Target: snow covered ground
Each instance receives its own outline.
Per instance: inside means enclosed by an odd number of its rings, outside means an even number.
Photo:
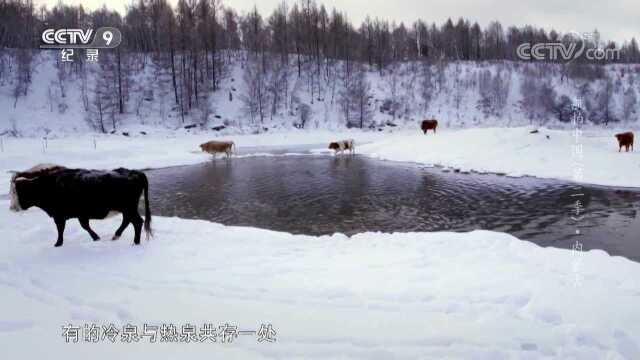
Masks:
[[[91,135],[96,118],[83,105],[80,79],[69,75],[60,78],[53,54],[37,56],[33,82],[26,96],[14,99],[12,81],[0,86],[0,133],[26,137],[0,137],[0,226],[4,250],[0,252],[0,359],[63,358],[175,358],[193,355],[238,358],[337,358],[390,359],[395,358],[640,359],[640,264],[599,251],[583,253],[540,247],[504,234],[480,231],[471,233],[358,234],[311,237],[183,219],[154,217],[155,239],[133,248],[131,227],[118,242],[107,241],[119,223],[119,217],[91,224],[105,240],[94,244],[74,220],[68,223],[64,248],[54,250],[55,225],[41,210],[34,209],[19,215],[8,212],[9,170],[22,170],[39,163],[57,163],[65,166],[104,169],[123,167],[142,169],[208,162],[209,156],[200,152],[197,144],[216,138],[235,141],[243,156],[260,155],[270,147],[297,152],[296,146],[314,147],[313,154],[325,154],[328,141],[354,137],[358,153],[376,158],[440,166],[451,169],[573,180],[572,132],[543,129],[532,135],[529,127],[500,128],[531,123],[521,109],[524,66],[453,63],[446,66],[428,105],[420,94],[424,83],[414,63],[398,69],[399,119],[380,109],[391,97],[391,76],[368,72],[372,87],[371,124],[386,131],[349,131],[328,84],[323,84],[320,98],[309,93],[303,81],[293,81],[296,70],[292,62],[289,94],[312,108],[307,131],[292,130],[300,115],[291,109],[280,109],[273,119],[250,125],[239,97],[246,92],[240,64],[236,63],[211,98],[207,127],[225,124],[228,128],[218,133],[186,133],[184,125],[200,122],[197,110],[184,122],[176,113],[168,78],[158,78],[153,65],[134,75],[125,114],[117,118],[117,130],[132,135]],[[96,325],[191,324],[237,325],[240,330],[257,330],[261,324],[271,323],[277,332],[275,343],[257,342],[255,336],[241,336],[232,343],[178,344],[157,343],[113,344],[109,342],[66,344],[62,335],[62,325]],[[618,153],[613,129],[591,128],[582,136],[584,183],[640,188],[640,152]],[[505,108],[491,116],[478,109],[482,71],[506,74]],[[622,93],[635,93],[633,72],[611,66],[609,73],[621,83],[615,86],[613,98],[622,99]],[[556,72],[550,83],[556,93],[574,98],[583,81],[567,81]],[[442,122],[437,135],[419,133],[418,120],[434,116]],[[614,101],[612,112],[619,118],[625,101]],[[100,73],[88,71],[88,92]],[[596,95],[605,82],[599,81],[587,87]],[[535,122],[566,126],[546,117]],[[260,135],[234,135],[262,130],[270,130]],[[637,118],[625,124],[637,128]],[[390,120],[398,127],[383,126]]]
[[[144,136],[133,132],[131,137],[116,135],[86,135],[45,140],[37,138],[3,138],[3,150],[0,154],[0,190],[0,194],[7,194],[11,170],[24,170],[38,163],[56,163],[71,167],[106,169],[121,167],[143,169],[192,164],[209,160],[210,156],[202,153],[198,147],[200,143],[213,139],[233,140],[244,155],[263,153],[270,148],[295,151],[295,146],[312,146],[314,153],[331,153],[325,146],[331,141],[348,138],[355,138],[357,153],[380,159],[418,163],[468,171],[502,173],[512,176],[532,176],[574,181],[573,133],[569,130],[539,129],[539,133],[531,134],[531,127],[513,128],[440,129],[437,134],[422,135],[418,129],[379,132],[317,130],[303,131],[298,130],[250,135],[218,135],[214,133],[187,134],[182,132],[160,131]],[[627,187],[640,187],[640,151],[619,153],[614,134],[622,130],[591,129],[584,132],[579,141],[583,152],[583,183]]]
[[[437,134],[407,133],[390,135],[383,140],[362,146],[358,149],[359,153],[381,159],[435,165],[466,171],[502,173],[512,176],[532,176],[573,181],[578,180],[574,174],[574,168],[582,168],[582,183],[626,187],[640,187],[640,151],[619,153],[617,141],[613,135],[621,130],[586,129],[576,142],[572,130],[553,130],[542,128],[538,133],[530,134],[532,128],[520,127],[518,128],[482,128],[458,130],[439,129]],[[582,151],[582,161],[579,157],[578,151]],[[575,144],[579,144],[577,151],[573,148]]]
[[[104,240],[94,244],[74,220],[68,223],[64,247],[54,250],[55,225],[37,208],[18,215],[8,211],[8,200],[0,198],[0,227],[5,250],[0,253],[0,348],[5,358],[34,358],[72,354],[72,358],[160,357],[213,354],[243,359],[252,358],[525,358],[640,359],[640,264],[599,251],[580,252],[540,247],[505,234],[482,231],[467,233],[357,234],[314,237],[173,218],[154,217],[155,239],[133,248],[130,227],[119,242],[106,241],[119,225],[119,217],[91,224]],[[568,131],[542,129],[536,134],[529,134],[530,128],[493,128],[454,130],[446,128],[424,136],[417,129],[388,132],[330,131],[299,131],[222,137],[236,142],[241,152],[252,154],[272,146],[284,149],[310,144],[320,154],[330,140],[355,137],[359,154],[390,160],[406,161],[461,169],[572,180],[572,134]],[[211,133],[191,134],[160,131],[143,136],[132,132],[132,137],[87,135],[47,140],[28,138],[4,138],[0,168],[0,195],[8,192],[9,170],[22,170],[42,161],[87,168],[147,168],[189,164],[209,160],[196,146],[215,137]],[[178,344],[142,342],[130,345],[106,340],[95,343],[65,343],[61,326],[93,324],[125,326],[205,324],[238,326],[238,330],[258,330],[262,324],[272,324],[277,342],[257,342],[257,336],[241,335],[231,343]],[[612,130],[588,130],[582,139],[585,183],[620,186],[640,186],[640,153],[618,153]]]
[[[143,135],[132,131],[130,137],[119,135],[82,135],[45,140],[38,138],[3,138],[3,150],[0,154],[0,194],[7,194],[11,175],[9,171],[27,169],[38,163],[53,163],[71,167],[81,167],[95,169],[110,169],[121,167],[136,169],[156,168],[191,164],[209,161],[210,155],[202,153],[198,145],[209,140],[230,140],[234,141],[240,153],[248,154],[262,153],[270,148],[282,150],[302,145],[324,146],[331,141],[344,138],[354,138],[358,143],[369,142],[381,139],[389,133],[353,131],[332,131],[326,130],[273,132],[256,135],[231,135],[225,136],[212,133],[187,134],[183,132],[161,131],[152,132],[145,128],[149,135]]]
[[[482,231],[460,234],[452,233],[360,234],[350,237],[339,235],[314,237],[173,218],[154,217],[155,238],[133,248],[131,227],[119,241],[103,240],[94,244],[74,220],[69,222],[63,248],[52,248],[56,232],[52,221],[37,208],[20,214],[9,213],[7,200],[0,200],[0,225],[4,250],[0,254],[0,349],[5,359],[66,358],[172,358],[194,355],[248,359],[271,358],[336,358],[389,359],[393,358],[560,359],[640,359],[640,265],[620,257],[611,257],[601,251],[578,252],[540,247],[504,234]],[[150,343],[148,338],[132,344],[102,340],[97,343],[65,343],[62,326],[92,324],[108,326],[112,322],[115,326],[172,323],[179,326],[189,323],[201,328],[206,324],[238,326],[238,330],[258,330],[261,324],[272,324],[274,343],[258,342],[258,335],[240,335],[230,343]],[[93,228],[106,240],[120,222],[119,217],[93,223]]]

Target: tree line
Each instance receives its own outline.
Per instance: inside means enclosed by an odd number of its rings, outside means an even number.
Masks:
[[[274,53],[317,58],[361,61],[381,68],[393,62],[421,59],[434,60],[519,60],[515,50],[520,44],[571,41],[555,30],[548,31],[529,25],[504,27],[495,20],[483,28],[477,23],[461,17],[456,21],[449,19],[441,26],[418,19],[411,24],[367,17],[361,24],[352,24],[346,13],[334,8],[330,10],[312,0],[301,0],[290,5],[283,2],[264,18],[255,8],[244,15],[222,4],[221,0],[179,0],[174,8],[165,0],[141,0],[126,7],[125,13],[121,14],[105,7],[92,11],[85,10],[82,5],[74,6],[59,3],[50,9],[43,5],[37,9],[31,0],[1,0],[0,5],[0,48],[34,48],[38,46],[41,32],[46,27],[87,27],[113,26],[121,29],[125,40],[123,46],[127,51],[146,52],[177,50],[204,51],[254,49],[258,46]],[[627,39],[621,44],[601,41],[598,31],[594,30],[587,42],[587,47],[620,48],[620,58],[612,61],[627,63],[640,63],[640,53],[636,39]],[[260,33],[252,38],[250,32]],[[253,21],[257,15],[262,21]]]
[[[247,91],[238,97],[253,122],[263,122],[265,118],[286,111],[299,117],[299,125],[304,126],[309,117],[309,106],[298,98],[299,89],[303,87],[311,94],[311,103],[329,94],[329,101],[338,105],[348,124],[363,127],[370,111],[367,105],[371,86],[364,75],[365,68],[387,73],[394,82],[399,64],[416,62],[426,64],[419,71],[423,74],[425,105],[441,74],[437,72],[441,64],[454,61],[497,61],[532,62],[518,58],[516,50],[521,43],[572,42],[577,41],[554,30],[549,31],[529,25],[504,27],[496,20],[485,27],[462,17],[439,25],[421,20],[408,24],[368,17],[359,24],[353,23],[345,12],[319,4],[312,0],[302,0],[289,4],[284,1],[264,17],[256,8],[243,14],[217,0],[179,0],[174,7],[166,0],[140,0],[128,6],[123,14],[106,7],[87,12],[82,5],[75,6],[59,3],[51,8],[35,6],[31,0],[0,0],[0,82],[10,68],[17,76],[14,94],[16,100],[27,91],[30,81],[33,52],[39,46],[41,31],[46,28],[95,28],[112,25],[122,31],[123,41],[119,48],[101,57],[99,81],[91,89],[83,88],[83,104],[91,117],[99,119],[98,129],[105,131],[106,118],[116,127],[116,118],[130,105],[131,75],[152,61],[163,71],[160,75],[170,84],[174,107],[183,120],[186,115],[195,113],[205,119],[209,116],[208,95],[218,90],[220,81],[225,77],[232,62],[241,61]],[[587,48],[619,49],[620,57],[609,62],[640,63],[640,52],[635,38],[618,44],[612,41],[603,44],[598,31],[586,40]],[[83,59],[78,57],[73,64],[57,63],[60,81],[60,94],[64,96],[63,79],[68,76],[87,77]],[[603,65],[604,61],[580,58],[567,67],[565,76],[585,76],[584,72],[593,73],[592,66]],[[481,107],[504,100],[499,91],[492,92],[483,88]],[[291,65],[296,69],[297,78],[292,80],[287,71]],[[487,82],[503,80],[485,75]],[[392,100],[391,108],[400,106]]]

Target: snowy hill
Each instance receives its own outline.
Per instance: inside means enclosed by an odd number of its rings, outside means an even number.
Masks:
[[[215,129],[224,133],[256,133],[271,129],[291,129],[295,127],[341,129],[347,126],[343,97],[345,92],[343,64],[335,64],[320,76],[313,75],[311,63],[299,77],[293,60],[283,73],[268,73],[265,86],[263,120],[252,118],[249,103],[256,96],[251,94],[251,79],[247,74],[251,63],[240,53],[229,57],[214,92],[209,85],[199,92],[189,110],[184,102],[182,110],[176,103],[171,76],[160,63],[149,56],[128,56],[123,81],[123,114],[119,113],[117,104],[96,101],[116,92],[108,65],[86,63],[79,71],[79,65],[58,63],[58,52],[39,52],[33,60],[31,80],[25,91],[19,87],[18,65],[9,66],[10,73],[0,78],[0,107],[5,115],[0,118],[0,134],[20,136],[47,136],[52,137],[91,132],[131,132],[180,129],[196,123],[200,129]],[[392,65],[382,72],[363,67],[366,99],[363,126],[372,128],[415,127],[418,120],[435,117],[443,126],[456,128],[473,127],[537,125],[555,127],[567,124],[576,96],[582,96],[585,116],[591,123],[617,123],[617,127],[637,128],[640,111],[640,65],[609,65],[605,67],[586,67],[575,70],[568,66],[538,63],[490,62],[446,62],[435,63],[407,62]],[[269,81],[278,75],[279,93],[271,89]],[[4,56],[7,61],[16,61],[11,56]],[[98,104],[102,109],[102,117],[97,110]]]

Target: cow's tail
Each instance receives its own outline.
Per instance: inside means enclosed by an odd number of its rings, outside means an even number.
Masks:
[[[150,237],[153,237],[153,232],[151,226],[152,217],[150,209],[149,200],[148,188],[149,186],[147,177],[143,174],[144,197],[145,197],[144,203],[145,205],[145,212],[144,229],[146,234],[146,238],[148,241]]]

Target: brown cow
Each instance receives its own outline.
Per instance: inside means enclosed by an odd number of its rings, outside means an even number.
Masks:
[[[427,134],[427,131],[431,129],[434,131],[434,135],[436,133],[436,129],[438,124],[437,120],[433,119],[431,120],[423,120],[421,124],[421,129],[423,130],[424,134]]]
[[[627,153],[629,150],[629,146],[633,152],[634,136],[633,132],[623,132],[625,133],[620,133],[615,135],[618,141],[619,145],[619,153],[624,145],[625,146]]]
[[[225,153],[228,159],[235,150],[235,146],[234,142],[228,141],[210,141],[200,145],[201,150],[210,154],[215,158],[217,153]]]

